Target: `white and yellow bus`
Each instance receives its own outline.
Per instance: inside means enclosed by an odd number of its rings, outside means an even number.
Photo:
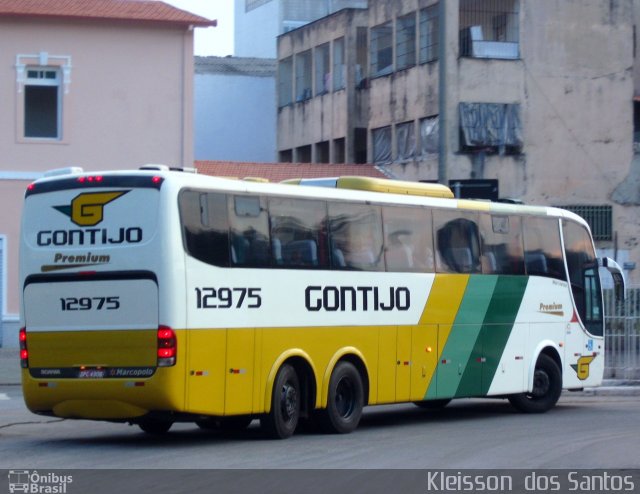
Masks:
[[[447,187],[353,177],[281,184],[215,178],[156,166],[134,171],[86,173],[79,169],[57,170],[29,185],[25,198],[20,259],[22,306],[20,339],[23,390],[27,407],[35,413],[60,417],[136,423],[146,432],[165,433],[174,422],[193,421],[201,427],[245,427],[256,417],[270,437],[284,438],[293,434],[301,420],[316,419],[326,431],[344,433],[356,429],[365,405],[413,402],[422,407],[439,407],[458,397],[504,397],[523,412],[544,412],[555,405],[563,388],[573,390],[600,385],[604,366],[603,309],[597,257],[588,227],[580,217],[559,209],[454,199]],[[623,284],[618,265],[606,259],[599,261]]]

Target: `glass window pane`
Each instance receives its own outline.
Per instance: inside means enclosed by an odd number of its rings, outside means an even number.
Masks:
[[[370,72],[372,77],[388,74],[393,71],[393,27],[391,21],[371,29],[371,43],[370,48],[371,68]]]
[[[600,296],[600,290],[596,257],[591,238],[585,227],[571,221],[563,220],[563,234],[569,278],[576,308],[581,320],[591,334],[602,335],[603,331],[602,306]]]
[[[559,224],[558,219],[554,218],[536,217],[523,217],[523,224],[525,251],[525,261],[527,274],[532,275],[550,277],[564,280],[566,279],[560,239]]]
[[[267,211],[264,197],[238,196],[229,196],[229,221],[231,237],[231,256],[232,264],[237,266],[256,267],[269,266],[271,261]]]
[[[328,241],[326,229],[326,204],[322,201],[318,201],[287,198],[270,198],[269,203],[271,230],[271,249],[274,266],[286,267],[328,267]]]
[[[385,259],[387,271],[406,272],[434,272],[434,264],[431,217],[431,211],[425,208],[397,207],[383,207],[383,224],[385,243]]]
[[[371,271],[380,271],[384,269],[382,233],[380,208],[362,204],[336,203],[329,203],[330,241],[333,268],[353,269]]]
[[[481,260],[483,274],[525,274],[523,237],[520,217],[516,216],[480,214],[480,229],[482,244],[482,253]]]
[[[227,214],[227,199],[225,194],[194,191],[182,191],[179,197],[180,214],[183,232],[184,245],[188,254],[203,262],[219,266],[229,266],[229,240]]]
[[[478,214],[458,211],[434,210],[433,217],[436,247],[437,251],[436,260],[436,268],[438,272],[459,273],[481,273],[478,222]]]
[[[24,90],[24,136],[31,138],[59,138],[58,125],[59,118],[58,113],[59,103],[58,105],[59,91],[58,86],[43,86],[25,85]]]
[[[398,18],[396,30],[396,48],[397,58],[396,69],[399,70],[410,67],[415,65],[416,57],[415,51],[416,35],[416,28],[415,13]]]

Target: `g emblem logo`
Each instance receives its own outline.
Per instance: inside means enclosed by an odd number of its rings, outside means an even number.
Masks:
[[[73,199],[70,206],[54,206],[55,209],[70,217],[71,221],[76,224],[83,227],[94,226],[103,221],[104,215],[104,206],[127,193],[129,191],[116,191],[112,192],[81,193]]]

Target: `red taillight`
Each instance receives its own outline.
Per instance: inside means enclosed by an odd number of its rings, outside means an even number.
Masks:
[[[152,179],[152,181],[154,184],[158,184],[162,182],[162,177],[160,176],[153,176]]]
[[[35,188],[35,183],[32,183],[28,185],[27,188],[28,191],[33,191]]]
[[[82,184],[87,183],[102,182],[103,180],[103,176],[99,175],[93,176],[89,175],[87,176],[81,176],[77,178],[77,181]]]
[[[157,353],[158,367],[174,366],[176,362],[176,355],[177,341],[175,333],[172,329],[166,326],[159,326],[157,335],[158,345]]]
[[[20,358],[21,368],[28,368],[28,358],[27,341],[26,328],[21,328],[19,332],[19,338]]]

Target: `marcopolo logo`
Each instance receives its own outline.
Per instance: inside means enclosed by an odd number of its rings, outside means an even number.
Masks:
[[[70,217],[71,221],[76,224],[83,227],[94,226],[102,222],[104,215],[104,207],[108,204],[130,191],[114,191],[111,192],[81,193],[72,200],[70,205],[53,206],[53,208]]]
[[[73,482],[72,475],[62,475],[54,473],[38,473],[38,471],[20,470],[9,470],[8,474],[9,490],[10,493],[20,492],[38,494],[67,494],[67,485]]]

